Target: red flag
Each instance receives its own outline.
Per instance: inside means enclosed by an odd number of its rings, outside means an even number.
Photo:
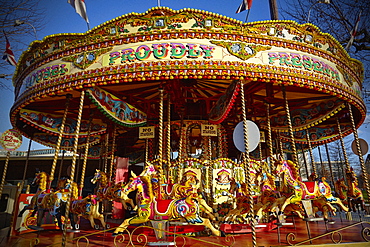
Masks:
[[[4,34],[6,41],[6,49],[4,53],[3,60],[7,61],[10,65],[16,66],[17,64],[13,51],[12,52],[11,47],[7,37],[4,32]]]
[[[243,11],[247,10],[251,8],[252,2],[254,0],[243,0],[242,2],[236,11],[236,15],[237,14]]]
[[[351,47],[354,41],[360,20],[361,12],[362,12],[361,10],[358,16],[356,21],[355,26],[352,30],[351,33],[351,37],[347,44],[345,48],[347,50]]]
[[[68,4],[69,3],[71,4],[74,9],[75,7],[76,13],[78,13],[88,24],[89,22],[88,17],[87,15],[85,1],[83,0],[68,0]]]

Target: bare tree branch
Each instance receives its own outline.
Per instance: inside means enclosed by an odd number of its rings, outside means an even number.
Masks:
[[[15,54],[16,59],[18,59],[22,52],[29,44],[28,40],[35,40],[35,34],[44,27],[44,10],[39,5],[40,0],[0,0],[0,32],[4,31],[11,45],[12,50]],[[3,60],[0,60],[0,74],[4,74],[8,75],[0,80],[0,90],[10,88],[4,82],[10,82],[15,68],[7,63]],[[6,47],[5,43],[6,41],[4,35],[0,35],[0,44],[1,58]],[[24,23],[23,25],[15,26],[15,20],[19,20]],[[12,83],[6,83],[10,85]]]

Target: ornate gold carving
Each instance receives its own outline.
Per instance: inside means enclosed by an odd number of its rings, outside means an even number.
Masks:
[[[87,68],[94,63],[101,54],[109,52],[111,49],[112,51],[112,47],[108,47],[110,48],[105,48],[98,50],[84,52],[69,56],[63,58],[62,60],[64,61],[71,62],[77,67],[81,69],[85,69]]]
[[[238,42],[220,41],[212,40],[211,43],[214,44],[218,45],[227,49],[230,53],[231,54],[243,60],[247,60],[252,57],[256,55],[257,52],[262,51],[269,50],[272,48],[269,46],[263,46],[252,44],[247,44],[243,42]]]

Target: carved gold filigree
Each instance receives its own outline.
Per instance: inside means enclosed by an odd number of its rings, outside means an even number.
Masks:
[[[64,61],[71,62],[77,67],[81,69],[86,69],[96,61],[100,55],[110,51],[111,49],[112,51],[112,47],[108,47],[110,48],[105,48],[97,50],[89,51],[76,54],[66,57],[65,56],[62,60]]]
[[[252,57],[254,56],[260,51],[270,50],[272,48],[269,46],[263,46],[252,44],[247,44],[243,42],[239,42],[221,41],[211,40],[210,42],[213,44],[226,48],[229,52],[231,54],[243,60],[247,60]]]

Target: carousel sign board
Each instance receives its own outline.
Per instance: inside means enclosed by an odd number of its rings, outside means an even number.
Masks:
[[[1,137],[0,142],[4,149],[8,151],[14,151],[20,147],[22,143],[22,137],[21,133],[14,129],[9,129],[3,133]]]
[[[217,125],[208,125],[202,124],[201,127],[201,135],[204,136],[217,136]]]
[[[147,139],[154,138],[155,136],[155,127],[153,126],[149,126],[151,127],[139,127],[139,139]]]

